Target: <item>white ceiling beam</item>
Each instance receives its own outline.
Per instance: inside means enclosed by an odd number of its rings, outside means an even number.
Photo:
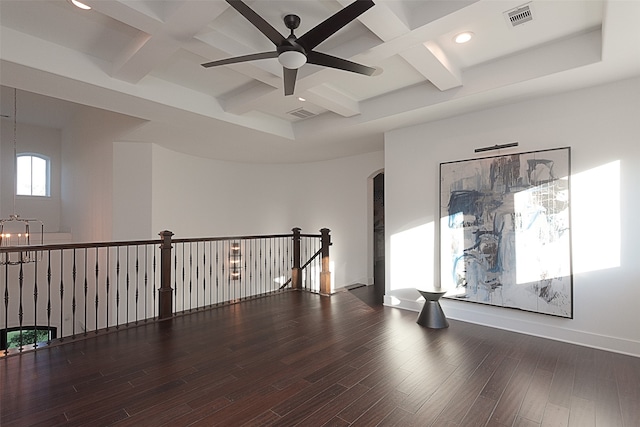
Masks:
[[[351,117],[360,114],[359,103],[354,99],[340,91],[337,90],[325,84],[322,84],[309,89],[303,93],[303,97],[309,102],[334,112],[344,117]]]
[[[93,10],[98,12],[115,20],[146,33],[150,34],[157,33],[164,23],[156,18],[142,12],[121,1],[114,0],[110,1],[96,0],[83,0],[84,3],[92,7]]]
[[[383,41],[386,42],[409,32],[410,30],[398,15],[386,4],[378,1],[374,6],[361,15],[358,20]],[[354,0],[337,0],[343,7],[351,4]]]
[[[130,44],[129,49],[125,50],[113,64],[111,76],[118,79],[131,83],[137,83],[154,69],[161,62],[168,59],[180,48],[180,44],[175,42],[173,39],[161,36],[152,36],[145,34],[138,38]]]
[[[461,86],[462,84],[461,70],[454,66],[448,59],[436,43],[431,42],[427,42],[400,53],[400,56],[404,59],[435,86],[442,91]]]
[[[282,96],[282,89],[276,89],[268,85],[260,84],[256,84],[248,88],[237,90],[232,93],[228,94],[220,99],[223,109],[228,113],[239,115],[245,114],[253,110],[255,110],[269,102],[269,97],[273,95],[276,92]]]
[[[224,11],[227,6],[223,2],[201,1],[180,3],[162,23],[157,24],[157,20],[120,2],[96,2],[96,9],[108,15],[142,31],[141,35],[131,42],[131,46],[113,63],[112,77],[132,83],[137,83],[154,69],[167,60],[185,43],[192,39],[201,30]]]
[[[441,90],[445,90],[456,87],[461,86],[461,71],[453,66],[446,56],[438,46],[432,43],[423,43],[403,52],[401,56],[428,80]],[[408,36],[411,32],[404,21],[399,15],[400,11],[382,2],[378,2],[375,6],[363,14],[359,19],[371,31],[386,43],[403,36]],[[337,0],[344,5],[349,4],[351,0]]]

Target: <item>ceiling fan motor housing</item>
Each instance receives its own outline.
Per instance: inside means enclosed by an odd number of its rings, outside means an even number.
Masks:
[[[285,37],[252,9],[242,0],[226,0],[228,4],[234,8],[277,46],[275,51],[245,55],[209,62],[201,65],[208,68],[215,66],[277,57],[283,68],[284,92],[285,96],[294,94],[297,70],[306,63],[367,75],[372,75],[375,69],[341,58],[315,51],[315,47],[355,19],[375,4],[372,0],[356,0],[320,23],[299,38],[295,36],[294,31],[300,24],[300,17],[294,14],[288,14],[283,17],[284,24],[291,31],[289,36]]]
[[[283,19],[286,27],[291,30],[291,31],[293,35],[293,30],[297,29],[299,26],[301,21],[299,16],[298,16],[294,14],[287,14]]]

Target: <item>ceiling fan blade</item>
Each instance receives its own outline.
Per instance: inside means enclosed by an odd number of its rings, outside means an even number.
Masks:
[[[284,88],[284,96],[292,95],[294,92],[297,74],[298,69],[290,69],[283,66]]]
[[[235,9],[249,21],[261,32],[277,46],[278,46],[287,39],[279,33],[276,29],[242,1],[240,0],[226,0],[228,4],[232,6]]]
[[[312,51],[307,56],[307,63],[343,70],[370,76],[376,71],[376,69],[337,57],[319,52]]]
[[[297,42],[308,52],[313,49],[328,38],[374,5],[373,0],[357,0],[352,3],[330,17],[313,28],[297,39]]]
[[[224,59],[205,63],[200,65],[206,68],[222,65],[231,64],[250,61],[263,59],[274,58],[278,58],[278,54],[277,50],[272,52],[265,52],[246,55],[229,58]]]

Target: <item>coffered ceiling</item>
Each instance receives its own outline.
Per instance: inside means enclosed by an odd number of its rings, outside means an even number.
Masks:
[[[294,96],[283,95],[282,69],[276,58],[210,68],[201,67],[203,62],[275,49],[269,40],[223,0],[85,0],[92,10],[79,10],[66,0],[0,0],[0,77],[3,115],[11,114],[13,88],[18,88],[22,103],[20,120],[63,128],[69,117],[84,108],[103,109],[143,119],[145,124],[122,137],[125,142],[153,142],[172,149],[210,158],[255,162],[312,161],[382,150],[384,132],[395,128],[451,116],[527,98],[599,84],[640,74],[639,1],[628,0],[535,0],[531,1],[375,0],[375,6],[318,46],[316,50],[377,68],[372,77],[307,64],[300,68]],[[353,0],[246,0],[247,4],[286,37],[283,15],[292,13],[301,16],[298,37],[348,4]],[[508,12],[527,6],[532,19],[516,26],[509,20]],[[453,36],[464,31],[475,33],[467,44],[455,44]]]

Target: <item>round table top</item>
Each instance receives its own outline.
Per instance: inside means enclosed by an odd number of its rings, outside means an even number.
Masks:
[[[420,294],[427,300],[432,301],[436,301],[442,297],[448,291],[444,290],[423,290],[417,289]]]

